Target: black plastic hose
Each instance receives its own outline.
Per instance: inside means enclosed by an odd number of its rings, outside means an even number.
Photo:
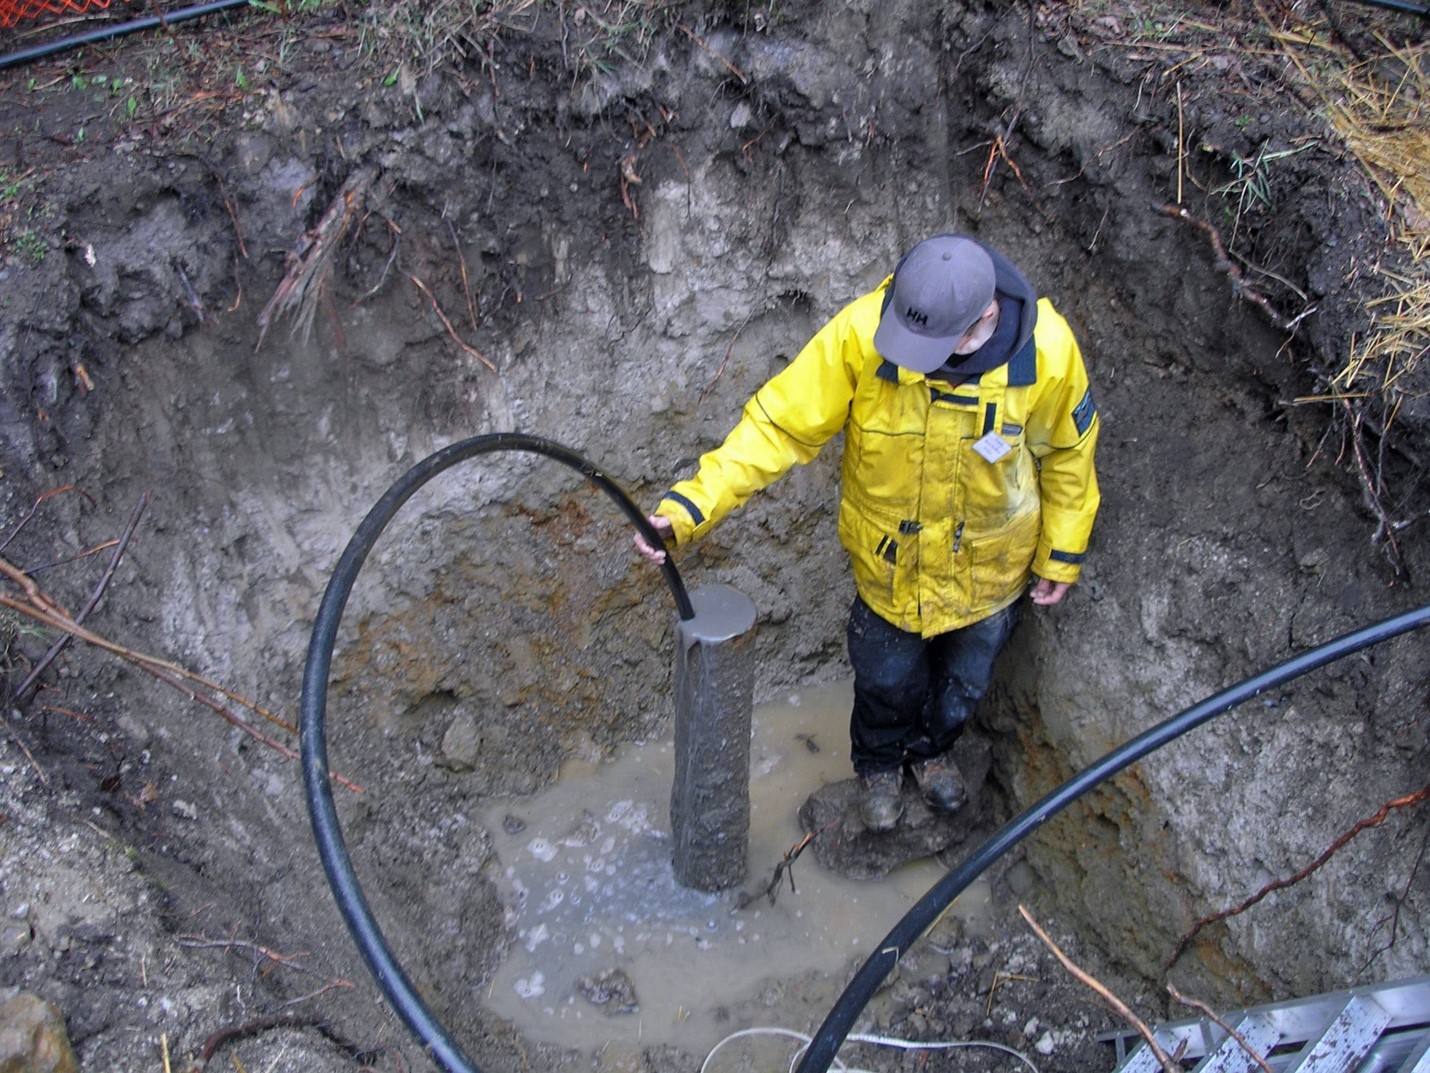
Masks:
[[[380,990],[412,1032],[426,1045],[434,1061],[449,1073],[479,1073],[425,1005],[395,959],[359,886],[338,822],[330,784],[325,733],[326,698],[330,665],[342,613],[365,559],[389,522],[412,494],[442,472],[477,455],[501,451],[522,451],[544,455],[577,470],[612,498],[653,547],[662,543],[646,516],[612,480],[578,453],[548,440],[517,433],[501,433],[466,439],[436,452],[412,468],[387,491],[360,524],[343,553],[325,591],[311,634],[302,688],[300,736],[303,775],[312,828],[318,852],[339,909]],[[670,555],[661,567],[683,621],[694,617],[693,607]]]
[[[1424,17],[1430,17],[1430,7],[1412,0],[1357,0],[1357,2],[1367,5],[1400,12],[1414,14]]]
[[[250,6],[250,0],[213,0],[209,2],[166,13],[162,16],[147,16],[87,32],[0,56],[0,69],[36,60],[46,56],[88,44],[101,42],[136,32],[164,25],[179,23],[231,8]]]
[[[832,1007],[801,1061],[797,1073],[825,1073],[861,1011],[903,954],[974,880],[1024,837],[1084,793],[1164,745],[1247,700],[1337,659],[1430,623],[1429,605],[1329,641],[1216,695],[1150,729],[1101,758],[1010,821],[961,864],[941,879],[912,907],[866,961]]]

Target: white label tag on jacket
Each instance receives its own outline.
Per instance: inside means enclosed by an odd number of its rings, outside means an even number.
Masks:
[[[989,432],[973,444],[973,450],[990,463],[997,463],[1007,455],[1013,448],[995,432]]]

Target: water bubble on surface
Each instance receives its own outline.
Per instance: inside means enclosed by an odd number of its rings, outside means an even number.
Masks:
[[[531,976],[518,979],[515,983],[514,990],[517,995],[524,999],[539,997],[544,993],[544,979],[542,974],[538,971]]]

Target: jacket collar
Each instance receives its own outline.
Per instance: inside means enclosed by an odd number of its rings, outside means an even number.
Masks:
[[[1037,381],[1037,357],[1035,340],[1030,333],[1022,346],[1009,361],[993,369],[965,380],[965,384],[997,386],[997,382],[1005,377],[1007,386],[1029,386]],[[891,383],[904,385],[928,383],[931,377],[896,365],[888,360],[882,358],[874,374],[880,379]]]

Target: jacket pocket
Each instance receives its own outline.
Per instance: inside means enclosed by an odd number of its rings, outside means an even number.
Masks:
[[[906,536],[874,522],[856,510],[846,501],[841,506],[838,530],[840,541],[850,555],[852,572],[861,595],[869,602],[886,611],[893,605],[898,578],[904,574],[916,551],[916,535]]]
[[[1024,512],[1000,529],[965,537],[969,548],[971,572],[971,596],[974,612],[982,611],[1007,603],[1019,593],[1027,581],[1031,564],[1035,554],[1041,527],[1041,513],[1035,503],[1033,509]]]

